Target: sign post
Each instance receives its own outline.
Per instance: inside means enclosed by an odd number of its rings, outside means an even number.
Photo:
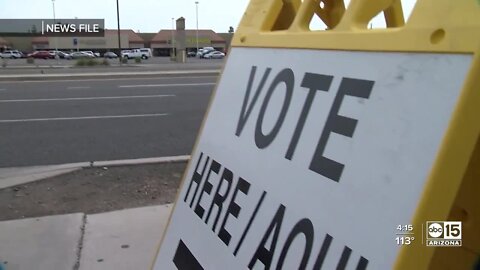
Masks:
[[[451,6],[447,0],[419,0],[408,22],[404,25],[400,1],[352,1],[347,10],[341,1],[326,1],[320,11],[317,1],[300,1],[252,0],[235,36],[232,47],[206,116],[157,257],[152,269],[434,269],[440,265],[449,265],[455,269],[472,269],[480,253],[480,205],[478,200],[480,155],[480,76],[480,36],[474,34],[480,30],[480,6],[474,1],[463,1]],[[381,30],[368,29],[368,21],[383,10],[388,28]],[[309,32],[308,25],[313,16],[319,16],[331,30]]]
[[[73,38],[73,44],[76,48],[78,52],[79,50],[78,38],[74,37],[76,38]]]

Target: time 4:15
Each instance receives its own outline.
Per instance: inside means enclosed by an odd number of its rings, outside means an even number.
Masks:
[[[398,225],[396,229],[401,232],[403,231],[408,232],[414,231],[413,230],[413,225],[411,224],[408,224],[404,225]]]

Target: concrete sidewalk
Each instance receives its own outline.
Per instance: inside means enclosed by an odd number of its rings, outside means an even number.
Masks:
[[[48,270],[86,270],[99,269],[106,270],[113,269],[118,270],[149,269],[156,255],[157,249],[166,226],[172,209],[172,204],[143,207],[89,215],[79,213],[4,221],[0,222],[0,270],[21,270],[25,269]],[[0,168],[0,189],[65,173],[87,167],[117,166],[187,161],[191,156],[162,157],[122,160],[84,162],[45,166],[6,168]]]
[[[172,209],[172,204],[130,209],[91,215],[85,215],[81,213],[0,222],[0,265],[9,270],[35,269],[40,270],[60,270],[75,269],[84,270],[101,269],[106,270],[113,269],[118,270],[149,269],[154,259],[163,233],[165,229]]]

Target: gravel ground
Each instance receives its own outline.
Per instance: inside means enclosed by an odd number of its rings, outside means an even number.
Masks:
[[[103,168],[87,168],[75,172],[22,185],[0,189],[0,220],[5,220],[80,212],[88,214],[145,206],[172,203],[175,199],[186,164],[184,161],[177,163],[171,163]]]

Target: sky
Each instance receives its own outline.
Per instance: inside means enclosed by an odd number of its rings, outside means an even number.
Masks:
[[[183,16],[186,20],[186,29],[196,29],[196,7],[195,0],[119,0],[120,12],[120,23],[122,29],[130,29],[141,32],[157,32],[161,29],[172,29],[172,18],[176,19]],[[199,29],[211,29],[217,32],[227,32],[230,26],[236,29],[248,4],[249,0],[199,0],[198,9],[198,19]],[[81,19],[94,18],[105,19],[106,29],[117,29],[116,8],[116,0],[55,0],[55,8],[56,18],[77,18]],[[33,19],[39,18],[44,19],[53,18],[53,9],[52,0],[0,0],[0,19]],[[402,0],[405,12],[409,14],[416,0]],[[372,21],[375,28],[384,26],[383,16],[379,16]],[[313,28],[321,29],[324,25],[313,23]],[[351,0],[345,0],[347,5]]]
[[[172,29],[172,18],[176,19],[183,16],[186,20],[186,29],[196,29],[196,7],[195,0],[119,0],[120,12],[120,23],[122,29],[130,29],[142,32],[157,32],[161,29]],[[248,4],[249,0],[199,0],[198,11],[199,29],[211,29],[217,32],[228,32],[230,26],[237,27]],[[105,19],[106,29],[117,29],[116,8],[116,0],[55,0],[55,8],[56,18],[73,18],[78,17],[79,19],[96,18]],[[53,18],[53,6],[51,0],[0,0],[0,19],[19,19]]]

